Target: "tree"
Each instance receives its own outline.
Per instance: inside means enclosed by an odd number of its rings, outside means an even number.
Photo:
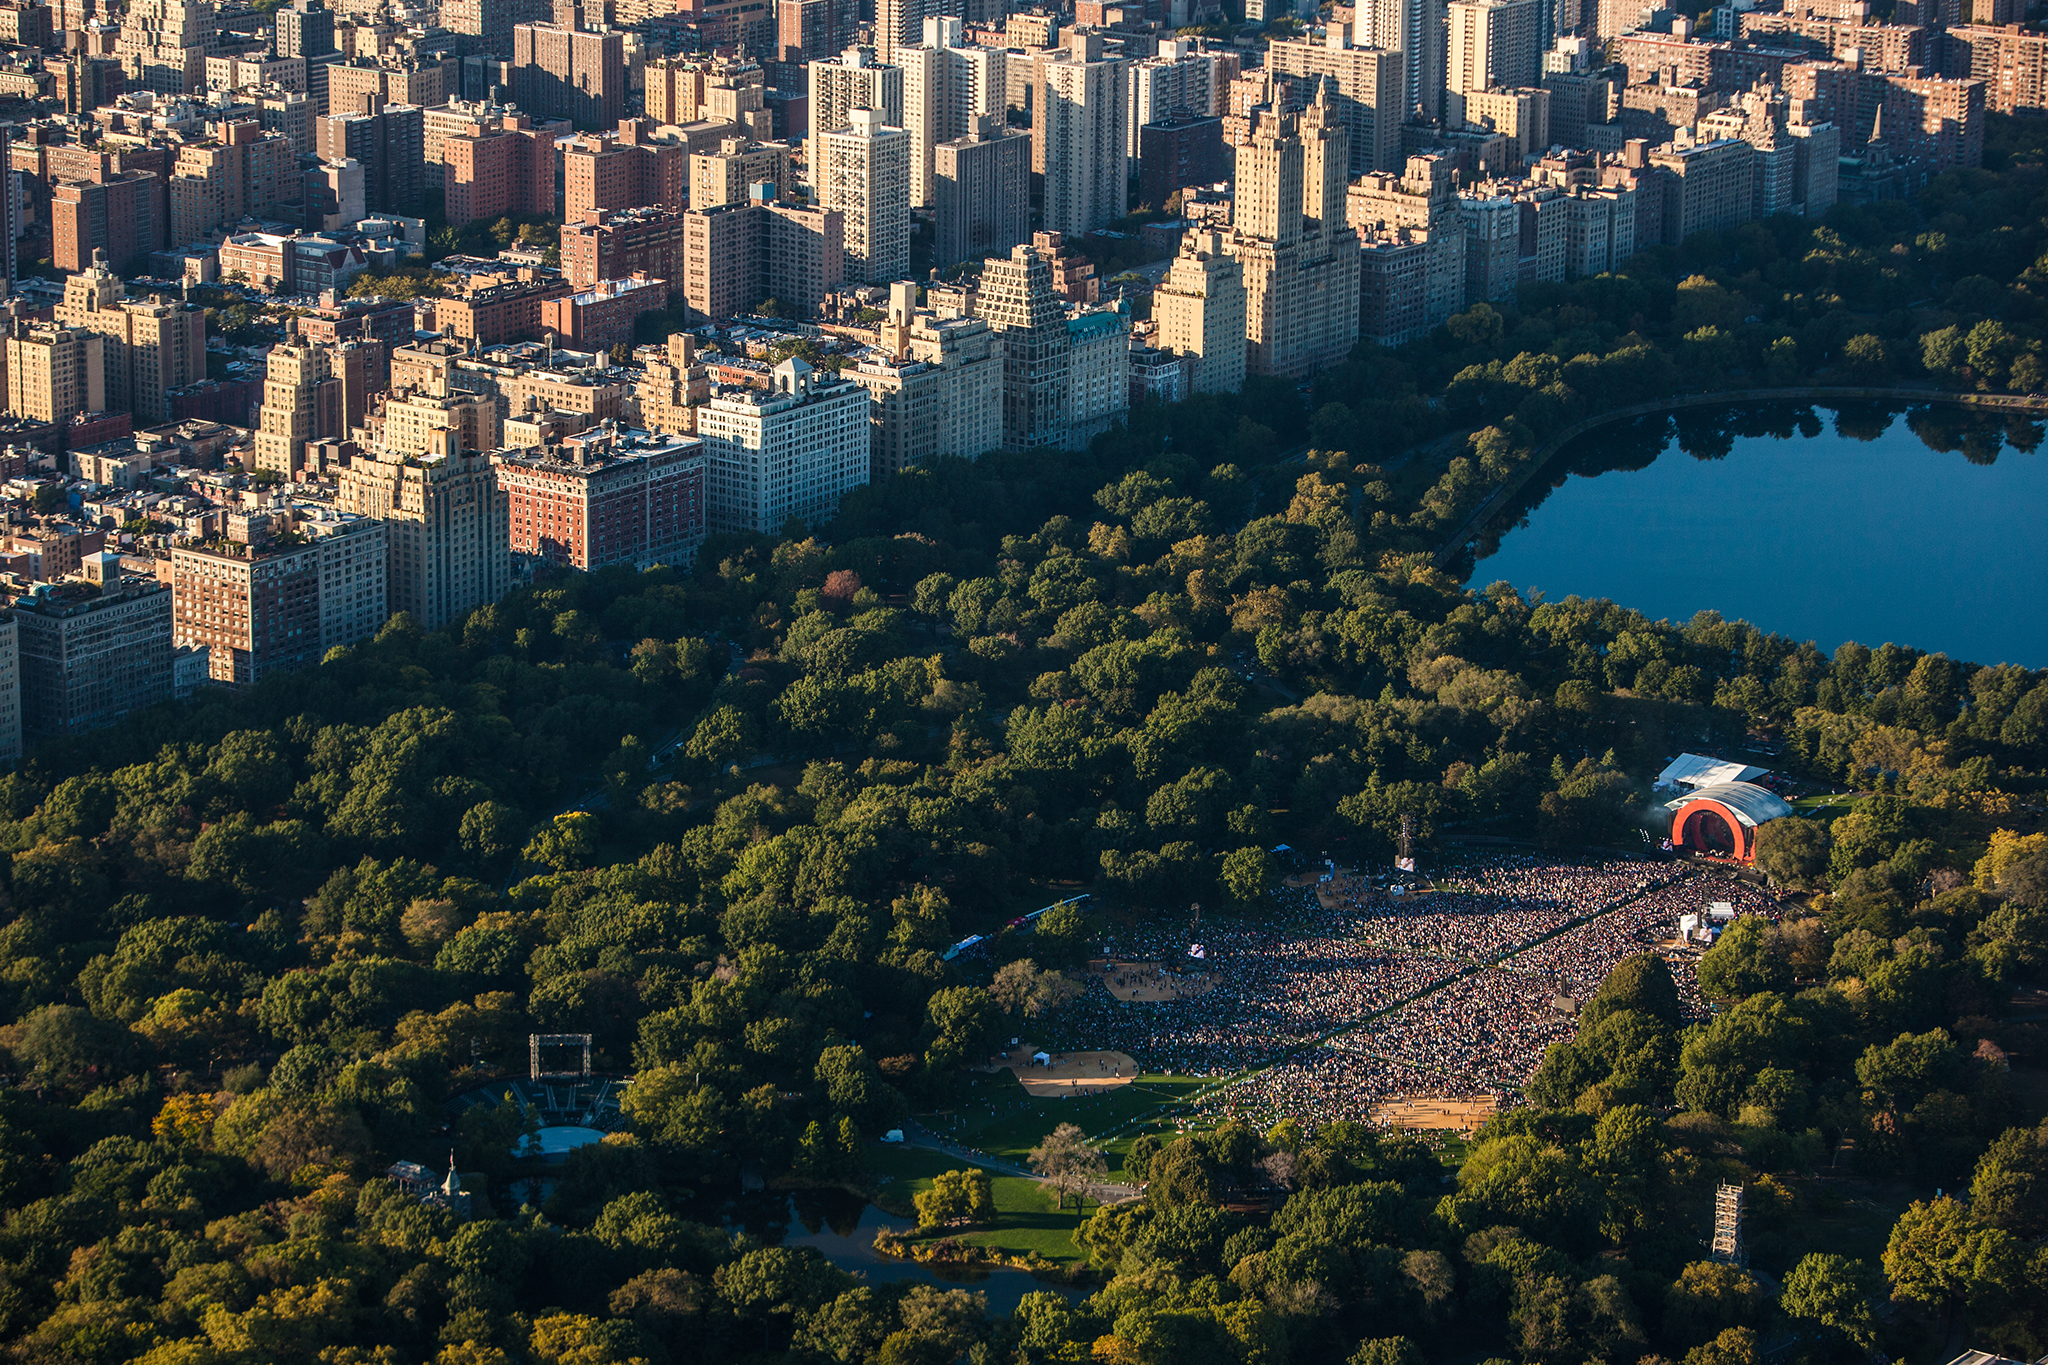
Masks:
[[[2001,1229],[1977,1227],[1962,1204],[1945,1196],[1935,1201],[1915,1201],[1893,1226],[1883,1257],[1883,1270],[1892,1287],[1892,1297],[1946,1317],[1973,1296],[2015,1277],[2023,1255],[2021,1245]]]
[[[1231,851],[1223,860],[1219,879],[1226,892],[1238,903],[1247,905],[1256,904],[1275,880],[1275,865],[1269,852],[1264,847],[1244,847]]]
[[[572,811],[560,815],[534,835],[523,852],[527,861],[542,864],[561,872],[575,871],[590,866],[595,856],[599,824],[597,816],[585,811]]]
[[[1699,985],[1704,994],[1725,999],[1787,989],[1792,980],[1789,957],[1768,922],[1757,916],[1745,916],[1732,921],[1702,957],[1698,967]]]
[[[1795,888],[1808,888],[1822,883],[1828,871],[1832,841],[1825,823],[1818,820],[1783,818],[1766,822],[1757,831],[1755,855],[1756,865],[1779,883]]]
[[[934,1227],[960,1223],[984,1223],[993,1221],[995,1214],[992,1178],[986,1170],[977,1168],[969,1170],[949,1170],[934,1176],[930,1187],[912,1197],[921,1227]]]
[[[1068,1194],[1080,1194],[1106,1176],[1106,1161],[1101,1151],[1089,1145],[1082,1129],[1073,1123],[1061,1123],[1028,1154],[1027,1162],[1056,1194],[1056,1206],[1062,1210]]]
[[[1803,1257],[1786,1276],[1779,1306],[1792,1317],[1809,1321],[1841,1334],[1859,1349],[1867,1351],[1875,1346],[1877,1332],[1872,1302],[1881,1285],[1876,1271],[1865,1262],[1834,1254],[1812,1253]]]

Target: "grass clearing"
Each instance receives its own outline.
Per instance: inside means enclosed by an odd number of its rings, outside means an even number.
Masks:
[[[958,1241],[1018,1256],[1034,1253],[1065,1266],[1084,1259],[1086,1254],[1073,1237],[1074,1230],[1098,1205],[1086,1200],[1078,1212],[1071,1201],[1063,1212],[1054,1209],[1050,1195],[1036,1181],[1023,1177],[996,1175],[992,1185],[998,1216],[995,1227],[954,1235]],[[915,1217],[914,1197],[930,1187],[936,1175],[949,1170],[973,1168],[971,1163],[928,1149],[892,1146],[871,1146],[868,1155],[869,1170],[889,1180],[881,1186],[876,1202],[888,1212],[908,1217]]]
[[[919,1117],[935,1133],[1004,1161],[1021,1164],[1031,1149],[1060,1123],[1072,1121],[1092,1136],[1123,1130],[1153,1115],[1171,1128],[1171,1117],[1157,1112],[1182,1103],[1211,1082],[1205,1078],[1148,1073],[1100,1095],[1067,1099],[1035,1098],[1026,1093],[1011,1071],[967,1075],[957,1085],[954,1103],[946,1109]]]

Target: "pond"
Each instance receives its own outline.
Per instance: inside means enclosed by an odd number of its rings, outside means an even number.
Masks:
[[[1502,581],[1553,600],[1569,595],[1603,599],[1681,623],[1704,609],[1831,650],[1846,641],[1902,644],[1972,662],[2048,667],[2048,548],[2048,460],[2038,419],[1988,414],[1946,404],[1763,404],[1687,410],[1598,428],[1563,449],[1464,555],[1474,587]]]
[[[915,1220],[896,1217],[851,1194],[836,1190],[805,1190],[794,1194],[764,1193],[744,1199],[731,1210],[729,1222],[775,1245],[813,1247],[838,1268],[862,1275],[871,1283],[914,1281],[986,1293],[991,1315],[1008,1315],[1028,1292],[1050,1291],[1072,1298],[1075,1292],[1012,1268],[964,1269],[933,1267],[908,1260],[880,1256],[872,1245],[879,1229],[909,1230]]]

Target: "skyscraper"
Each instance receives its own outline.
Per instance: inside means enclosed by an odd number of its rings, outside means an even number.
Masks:
[[[1453,0],[1449,6],[1447,58],[1445,81],[1447,122],[1464,120],[1462,94],[1492,88],[1532,87],[1539,84],[1543,49],[1543,0]]]
[[[889,283],[909,273],[910,217],[909,190],[910,138],[903,129],[886,125],[880,110],[861,108],[851,111],[851,125],[842,131],[826,133],[813,140],[822,152],[815,169],[820,206],[843,215],[844,277],[851,282]]]
[[[380,519],[387,525],[387,593],[389,610],[410,612],[425,630],[444,629],[478,607],[497,601],[511,586],[509,503],[489,454],[463,450],[459,431],[440,427],[431,432],[429,449],[418,455],[370,450],[357,454],[339,477],[338,507]]]
[[[871,49],[851,47],[834,59],[811,62],[808,74],[810,143],[806,158],[815,176],[821,153],[818,137],[849,126],[852,109],[867,108],[881,111],[885,125],[902,128],[904,119],[903,70],[899,67],[877,62]]]
[[[218,52],[218,38],[214,23],[214,6],[206,0],[134,0],[122,22],[115,50],[131,88],[171,95],[193,94],[204,88],[205,58]]]
[[[1124,131],[1128,110],[1126,63],[1102,57],[1102,39],[1098,33],[1072,33],[1062,60],[1046,60],[1040,64],[1041,80],[1033,115],[1035,168],[1043,174],[1044,223],[1048,229],[1084,235],[1128,214],[1127,138]]]
[[[1358,337],[1360,255],[1357,236],[1347,224],[1348,139],[1325,87],[1324,96],[1297,116],[1261,115],[1251,146],[1239,149],[1234,228],[1225,248],[1241,263],[1246,300],[1247,372],[1296,378],[1344,358]]]
[[[1071,342],[1062,302],[1055,290],[1049,262],[1029,245],[1015,246],[1008,257],[986,260],[975,302],[975,313],[999,334],[1003,356],[1002,447],[1010,452],[1063,444],[1068,424]]]
[[[514,89],[517,106],[532,118],[567,118],[577,129],[590,130],[613,127],[625,116],[627,80],[623,33],[574,30],[552,23],[517,24],[513,30]]]
[[[1241,264],[1226,251],[1222,234],[1211,231],[1187,233],[1166,278],[1154,293],[1153,312],[1158,325],[1158,345],[1186,358],[1189,393],[1235,393],[1243,387],[1247,349],[1246,300]]]
[[[302,340],[292,340],[273,347],[268,358],[255,441],[255,468],[271,471],[289,480],[305,466],[305,442],[325,434],[317,429],[318,389],[328,375],[325,350]]]
[[[1275,72],[1294,77],[1321,77],[1335,85],[1335,106],[1349,136],[1351,175],[1399,168],[1402,154],[1401,126],[1407,120],[1406,60],[1400,52],[1352,45],[1350,26],[1333,21],[1322,44],[1306,40],[1275,40],[1269,45],[1268,65]]]
[[[943,268],[959,261],[1003,253],[1029,238],[1029,136],[1002,126],[997,117],[984,115],[975,131],[938,144],[935,150],[934,196],[935,210],[934,264]]]

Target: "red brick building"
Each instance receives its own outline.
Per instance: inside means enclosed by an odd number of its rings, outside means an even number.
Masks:
[[[447,136],[441,141],[445,215],[450,226],[459,227],[480,219],[493,219],[509,214],[554,214],[554,135],[535,129],[524,116],[508,114],[476,132]]]
[[[616,428],[608,424],[525,455],[497,457],[499,482],[509,499],[512,552],[587,571],[616,564],[690,564],[705,535],[705,457],[703,443],[695,438]]]
[[[667,281],[669,299],[678,300],[685,296],[686,216],[653,206],[616,211],[591,210],[562,228],[559,250],[566,278],[580,291],[594,288],[600,281],[621,279],[640,273]]]
[[[540,304],[540,327],[555,334],[564,345],[576,350],[605,351],[616,345],[632,345],[635,321],[643,314],[667,307],[668,281],[638,273],[626,278],[599,280],[591,290],[547,299]]]

